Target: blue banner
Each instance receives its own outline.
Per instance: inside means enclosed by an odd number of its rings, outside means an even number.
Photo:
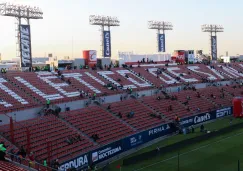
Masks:
[[[86,154],[84,154],[72,160],[66,162],[61,165],[58,170],[63,171],[65,171],[72,168],[79,169],[87,168],[90,164],[89,156],[88,153]]]
[[[211,52],[212,60],[217,60],[217,37],[215,36],[211,36]]]
[[[225,108],[217,110],[216,111],[216,115],[215,113],[217,119],[218,118],[224,117],[230,115],[234,114],[233,113],[232,110],[233,112],[233,107],[227,107],[229,108]]]
[[[133,135],[129,137],[123,139],[123,146],[125,150],[128,150],[136,147],[145,143],[146,141],[147,143],[147,138],[145,130],[144,132]]]
[[[158,34],[158,52],[165,52],[165,34]]]
[[[157,138],[161,137],[170,133],[171,133],[171,129],[169,125],[170,124],[165,124],[160,126],[147,130],[146,133],[148,137],[148,140],[146,141],[150,141]]]
[[[226,108],[225,108],[217,110],[210,112],[200,114],[196,115],[181,119],[180,124],[185,127],[189,127],[189,126],[198,124],[208,121],[216,119],[222,117],[229,116],[227,115],[232,115],[232,107],[228,107]]]
[[[104,31],[103,34],[104,38],[103,36],[104,40],[103,44],[104,48],[103,46],[104,52],[104,57],[111,57],[111,38],[110,31]]]
[[[19,25],[20,35],[20,47],[21,63],[21,67],[31,67],[32,60],[31,51],[31,46],[30,29],[30,25]]]
[[[172,133],[172,129],[170,128],[170,124],[164,124],[159,126],[158,126],[130,136],[102,147],[88,153],[82,155],[74,159],[69,161],[62,164],[59,169],[62,171],[66,171],[68,169],[73,167],[76,168],[80,169],[85,168],[89,165],[92,164],[96,164],[111,158],[121,153],[131,149],[139,146],[145,143],[155,139],[169,134]],[[208,121],[223,117],[230,115],[232,115],[233,108],[231,107],[225,107],[227,108],[220,109],[210,112],[198,114],[196,115],[181,119],[180,124],[184,127],[188,127],[192,125],[200,124]]]
[[[114,142],[110,144],[95,150],[90,153],[91,159],[91,163],[98,163],[104,161],[121,153],[125,151],[124,150],[122,144],[122,140],[121,140]]]

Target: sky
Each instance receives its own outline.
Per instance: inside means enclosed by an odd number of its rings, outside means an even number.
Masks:
[[[192,49],[196,50],[201,49],[208,54],[210,47],[209,34],[201,32],[201,25],[206,24],[218,24],[224,26],[226,32],[218,34],[218,55],[225,55],[227,50],[230,55],[243,54],[242,41],[243,43],[243,23],[242,14],[243,0],[144,0],[10,0],[6,2],[11,2],[15,4],[23,4],[40,7],[44,13],[43,20],[31,20],[32,57],[43,57],[50,53],[59,58],[66,56],[75,58],[82,57],[82,50],[97,50],[100,57],[101,34],[98,26],[89,25],[89,15],[98,15],[115,16],[119,18],[120,22],[120,27],[115,27],[111,28],[112,56],[117,56],[119,51],[132,51],[138,53],[155,53],[157,49],[156,40],[156,31],[147,29],[147,20],[170,21],[174,27],[173,31],[166,32],[166,49],[167,53],[171,53],[175,50]],[[0,51],[3,59],[13,59],[16,55],[16,23],[16,18],[0,16]]]

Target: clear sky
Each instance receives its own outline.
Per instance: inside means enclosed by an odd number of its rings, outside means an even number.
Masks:
[[[121,22],[121,27],[116,27],[111,29],[112,48],[113,56],[116,56],[118,51],[132,51],[140,53],[151,53],[156,52],[156,31],[147,29],[147,21],[152,20],[171,21],[174,26],[174,30],[166,33],[166,48],[168,53],[172,53],[176,49],[203,49],[207,54],[209,51],[209,33],[201,33],[201,24],[219,24],[224,26],[226,32],[218,34],[218,48],[219,54],[224,54],[228,50],[230,55],[243,54],[243,23],[242,14],[243,0],[10,0],[9,2],[13,2],[19,4],[25,4],[33,6],[38,6],[44,11],[44,20],[31,20],[32,48],[33,57],[42,57],[46,54],[51,53],[59,57],[68,56],[72,57],[72,41],[73,43],[73,57],[82,57],[82,50],[89,49],[100,51],[100,36],[99,27],[89,25],[89,15],[106,15],[117,16]],[[0,52],[5,60],[15,57],[16,51],[15,24],[16,20],[13,18],[0,16]]]

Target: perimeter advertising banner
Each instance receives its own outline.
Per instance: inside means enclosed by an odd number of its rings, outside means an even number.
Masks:
[[[110,31],[105,31],[103,32],[104,40],[104,44],[103,42],[104,50],[104,57],[111,57],[111,38]]]
[[[228,107],[220,109],[214,111],[203,113],[196,115],[181,119],[180,124],[184,127],[188,127],[192,125],[195,125],[203,123],[207,121],[208,121],[223,117],[230,115],[232,115],[232,107]]]
[[[111,143],[102,147],[96,149],[85,154],[83,154],[73,159],[63,163],[61,165],[59,168],[60,171],[66,171],[71,168],[76,168],[77,170],[81,170],[86,168],[89,166],[87,165],[95,164],[95,165],[106,160],[111,158],[124,152],[137,147],[155,139],[169,134],[172,133],[172,129],[170,128],[170,124],[162,124],[162,125],[143,131],[133,135],[129,136],[117,141]],[[208,121],[227,116],[232,115],[233,108],[231,107],[227,107],[221,109],[215,110],[210,112],[202,113],[196,115],[181,119],[180,123],[182,127],[188,127],[192,125],[196,125],[201,124]]]
[[[21,66],[22,68],[27,67],[31,67],[32,60],[31,53],[31,47],[30,30],[30,25],[19,25],[20,33],[20,48],[21,62]]]
[[[215,36],[211,36],[211,48],[212,60],[217,60],[217,37]]]
[[[89,154],[87,153],[85,154],[84,154],[72,160],[70,160],[68,161],[63,164],[61,164],[58,170],[61,171],[67,171],[67,170],[72,168],[79,169],[86,168],[90,165]]]
[[[158,52],[165,52],[165,34],[158,34]]]
[[[108,159],[117,155],[123,152],[124,152],[124,150],[122,144],[122,140],[120,140],[115,142],[114,142],[110,144],[95,150],[90,153],[93,153],[89,156],[91,156],[91,163],[98,163]]]

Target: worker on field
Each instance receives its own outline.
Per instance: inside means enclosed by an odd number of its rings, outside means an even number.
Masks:
[[[179,123],[180,119],[177,114],[176,116],[175,114],[175,122]]]

